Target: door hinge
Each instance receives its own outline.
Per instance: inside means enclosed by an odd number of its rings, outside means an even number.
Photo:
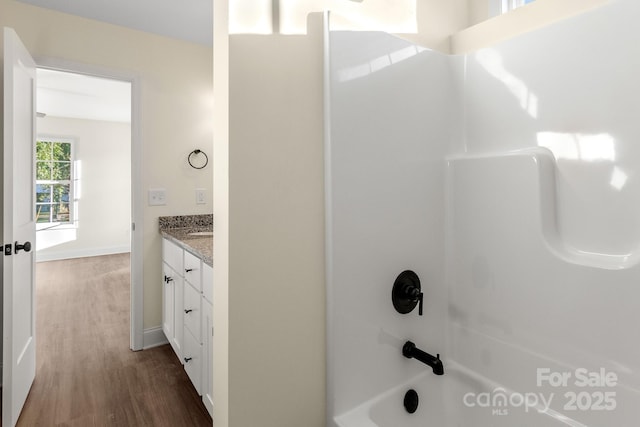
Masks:
[[[132,223],[132,231],[135,231],[135,223]]]
[[[4,252],[5,256],[9,256],[12,255],[12,246],[11,244],[8,244],[4,245]]]

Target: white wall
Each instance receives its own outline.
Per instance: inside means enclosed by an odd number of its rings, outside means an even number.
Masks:
[[[48,116],[37,119],[37,135],[68,137],[73,138],[74,156],[80,175],[74,177],[78,182],[80,193],[75,195],[74,227],[64,226],[41,229],[36,234],[37,257],[38,261],[126,252],[130,251],[131,193],[131,126],[127,123],[61,118]]]
[[[212,53],[211,48],[52,11],[11,0],[0,0],[0,25],[14,28],[34,57],[46,57],[139,76],[142,163],[133,170],[141,175],[143,189],[162,187],[167,190],[167,206],[149,207],[143,202],[144,227],[143,232],[144,316],[144,328],[158,327],[161,323],[161,243],[157,220],[158,216],[212,213],[212,165],[198,172],[187,165],[187,155],[197,147],[212,155]],[[207,204],[195,205],[195,188],[207,188]]]
[[[636,112],[640,89],[637,76],[640,71],[637,20],[640,8],[635,0],[618,0],[467,55],[465,73],[465,145],[454,149],[455,158],[450,160],[451,182],[449,292],[451,357],[470,371],[478,373],[483,387],[492,390],[499,386],[510,390],[556,396],[546,417],[509,408],[511,425],[556,425],[558,418],[571,425],[632,425],[640,415],[638,406],[640,383],[640,349],[637,327],[640,317],[635,302],[640,299],[637,285],[640,272],[640,152],[636,143],[640,134]],[[618,377],[615,385],[600,386],[597,391],[615,394],[614,410],[571,410],[565,393],[583,393],[595,390],[576,384],[576,368]],[[452,420],[456,425],[495,425],[491,412],[459,407]],[[555,387],[536,383],[539,368],[571,375],[567,385]]]

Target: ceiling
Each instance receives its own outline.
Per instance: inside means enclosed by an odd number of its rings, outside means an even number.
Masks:
[[[131,123],[131,83],[53,70],[37,69],[37,111],[49,117],[58,117]]]
[[[18,0],[33,5],[96,20],[199,44],[212,45],[213,23],[213,0],[65,0]]]

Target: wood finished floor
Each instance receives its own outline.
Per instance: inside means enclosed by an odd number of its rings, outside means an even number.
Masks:
[[[212,426],[212,421],[174,353],[168,345],[133,353],[129,348],[129,254],[37,263],[37,281],[37,372],[35,380],[17,425],[22,427],[41,426],[172,426]]]

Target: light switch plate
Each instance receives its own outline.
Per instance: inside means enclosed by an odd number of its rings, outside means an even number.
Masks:
[[[205,193],[206,189],[198,188],[195,190],[196,196],[196,204],[206,204],[206,195]]]
[[[166,205],[166,193],[165,189],[161,188],[157,188],[153,189],[148,189],[148,206],[155,206]]]

